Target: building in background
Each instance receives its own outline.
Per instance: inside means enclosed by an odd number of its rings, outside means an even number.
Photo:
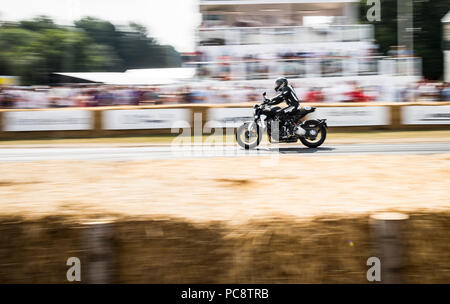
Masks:
[[[185,61],[185,66],[193,66],[197,67],[196,80],[209,82],[226,81],[232,87],[238,83],[242,85],[272,86],[273,79],[280,75],[290,78],[296,86],[313,87],[325,87],[338,83],[348,83],[357,81],[361,86],[378,86],[384,100],[394,100],[398,87],[405,87],[421,78],[421,59],[393,51],[391,56],[380,56],[377,52],[377,46],[374,40],[374,29],[372,24],[358,24],[359,1],[355,0],[200,0],[199,8],[202,15],[202,21],[197,33],[197,51]]]

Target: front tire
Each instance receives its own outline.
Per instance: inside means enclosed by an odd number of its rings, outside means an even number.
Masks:
[[[319,122],[311,120],[304,123],[308,129],[313,129],[317,131],[317,135],[314,140],[312,140],[304,136],[300,137],[300,142],[301,140],[302,144],[310,148],[316,148],[323,144],[326,138],[327,132],[327,128],[323,125],[319,125]]]
[[[243,148],[247,150],[249,149],[253,149],[258,146],[261,141],[262,136],[260,128],[257,124],[256,126],[256,130],[255,134],[251,134],[248,130],[249,123],[245,123],[239,127],[238,128],[236,132],[236,139],[239,145]]]

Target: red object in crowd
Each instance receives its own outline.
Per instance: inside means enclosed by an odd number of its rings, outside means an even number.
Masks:
[[[230,65],[229,61],[233,60],[231,56],[223,55],[218,57],[219,61],[219,65],[226,65],[226,66]]]
[[[304,102],[321,102],[323,100],[323,96],[321,92],[320,91],[316,91],[312,90],[313,91],[308,91],[305,97]]]
[[[366,102],[371,101],[374,99],[373,96],[365,95],[363,91],[359,89],[356,89],[352,91],[347,93],[346,94],[351,98],[349,99],[353,102]]]

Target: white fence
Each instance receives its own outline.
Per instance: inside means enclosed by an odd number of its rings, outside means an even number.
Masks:
[[[81,109],[7,110],[0,111],[1,132],[5,133],[22,131],[49,131],[106,130],[152,130],[178,128],[190,128],[194,121],[194,112],[204,114],[200,117],[208,128],[237,127],[242,123],[253,119],[253,108],[245,106],[222,107],[203,105],[196,106],[162,107],[157,108],[145,107],[115,108],[99,109],[91,108]],[[372,105],[368,104],[360,105],[317,105],[317,110],[306,117],[307,119],[318,118],[326,119],[330,127],[386,126],[394,127],[417,125],[439,125],[446,126],[450,125],[450,103],[445,103],[441,105],[416,105],[412,104],[404,105],[398,104]],[[94,112],[101,112],[96,116]]]

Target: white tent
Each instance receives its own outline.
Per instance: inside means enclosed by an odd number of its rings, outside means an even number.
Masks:
[[[195,74],[195,68],[160,68],[158,69],[131,69],[124,72],[84,72],[62,73],[54,73],[54,74],[86,80],[91,82],[95,82],[114,85],[159,85],[177,83],[175,82],[191,80]]]

